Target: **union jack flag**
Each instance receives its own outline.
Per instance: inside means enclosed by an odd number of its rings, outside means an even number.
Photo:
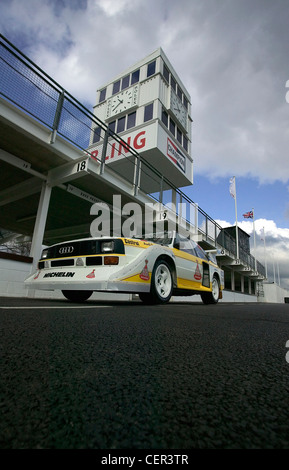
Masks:
[[[253,211],[251,211],[244,213],[243,216],[245,218],[253,218]]]

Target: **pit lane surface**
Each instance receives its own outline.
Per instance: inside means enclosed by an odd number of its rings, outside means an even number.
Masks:
[[[146,306],[139,302],[103,302],[89,301],[85,304],[76,305],[64,300],[48,300],[0,298],[1,393],[0,398],[0,449],[138,449],[289,448],[289,364],[285,358],[287,352],[286,343],[289,338],[289,304],[225,304],[211,305],[176,303],[156,307]]]

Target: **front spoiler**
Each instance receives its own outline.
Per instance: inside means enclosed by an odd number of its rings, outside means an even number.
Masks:
[[[26,288],[33,289],[50,291],[57,290],[80,290],[99,291],[122,292],[126,293],[135,292],[150,292],[150,282],[143,282],[140,277],[139,282],[132,282],[125,280],[121,280],[118,275],[120,270],[113,267],[101,268],[101,272],[89,267],[75,267],[73,268],[54,268],[39,270],[27,278],[24,283]]]

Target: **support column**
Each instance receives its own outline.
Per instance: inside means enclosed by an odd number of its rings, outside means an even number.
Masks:
[[[173,187],[172,189],[172,208],[175,208],[175,211],[177,211],[177,194],[175,189]]]
[[[244,277],[241,273],[241,292],[244,293]]]
[[[33,261],[31,271],[31,273],[35,271],[37,267],[37,264],[41,254],[45,229],[49,205],[52,187],[45,182],[42,185],[42,186],[35,224],[34,229],[30,253],[30,256],[33,257]],[[35,290],[33,289],[29,289],[28,296],[34,296]]]
[[[233,269],[231,271],[231,290],[234,291],[235,291],[235,273]]]

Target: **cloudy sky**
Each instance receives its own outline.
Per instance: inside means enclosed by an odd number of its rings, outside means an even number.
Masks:
[[[47,0],[0,0],[0,32],[34,61],[81,102],[91,109],[96,100],[96,90],[114,77],[161,46],[191,95],[193,124],[192,156],[194,160],[194,186],[185,190],[211,217],[225,225],[235,224],[235,204],[229,193],[229,178],[236,176],[238,219],[239,226],[252,235],[252,222],[244,220],[242,214],[254,208],[258,259],[264,263],[264,243],[260,237],[264,226],[265,231],[267,263],[269,278],[273,281],[273,264],[277,283],[279,272],[282,287],[289,288],[289,29],[289,0]]]

